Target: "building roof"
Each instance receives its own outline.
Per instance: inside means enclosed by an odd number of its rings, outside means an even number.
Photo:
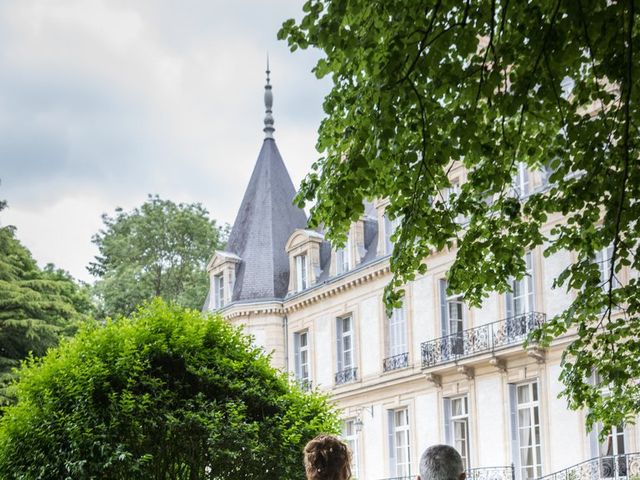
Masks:
[[[230,235],[226,250],[240,257],[242,261],[237,267],[232,301],[284,298],[287,293],[289,278],[289,260],[285,245],[289,237],[295,229],[307,227],[307,219],[303,210],[292,204],[296,191],[273,138],[265,138]]]

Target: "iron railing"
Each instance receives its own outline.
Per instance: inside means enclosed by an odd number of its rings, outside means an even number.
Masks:
[[[408,352],[405,352],[394,356],[388,357],[383,360],[383,371],[386,372],[404,368],[408,367]]]
[[[524,341],[531,332],[539,328],[546,320],[546,314],[537,312],[530,312],[476,327],[421,343],[422,367],[429,367],[472,356],[483,353],[492,352]]]
[[[560,471],[541,477],[537,480],[629,480],[640,478],[640,453],[630,453],[617,455],[597,457],[577,464]]]
[[[508,466],[473,468],[468,470],[466,476],[466,480],[515,480],[515,472],[513,464]]]
[[[312,380],[308,379],[303,379],[299,378],[295,380],[295,381],[301,390],[306,391],[311,391],[313,388],[313,384]]]
[[[469,469],[466,474],[467,480],[514,480],[514,469],[513,464],[509,466],[487,467]],[[389,477],[380,480],[415,480],[416,476],[412,475],[413,476],[395,477]]]
[[[347,368],[340,371],[335,374],[335,385],[339,385],[357,380],[357,367],[350,367],[352,368]]]

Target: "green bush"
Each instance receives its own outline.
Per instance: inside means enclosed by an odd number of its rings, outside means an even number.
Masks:
[[[253,347],[247,337],[217,317],[203,315],[155,300],[130,317],[83,328],[75,338],[64,342],[41,359],[28,361],[23,368],[16,389],[18,404],[6,409],[0,424],[0,479],[304,479],[301,455],[303,444],[319,432],[336,432],[338,420],[326,398],[317,393],[305,393],[289,384],[286,377],[271,367],[261,351]]]

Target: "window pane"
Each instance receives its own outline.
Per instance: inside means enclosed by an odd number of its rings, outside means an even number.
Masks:
[[[521,385],[517,387],[518,403],[518,404],[522,404],[527,403],[530,401],[529,390],[529,384],[525,384],[527,385]]]

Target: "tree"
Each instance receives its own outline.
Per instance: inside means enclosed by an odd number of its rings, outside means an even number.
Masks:
[[[385,295],[388,308],[400,301],[403,285],[427,269],[424,260],[432,249],[456,248],[456,259],[448,275],[450,290],[461,293],[471,305],[479,306],[490,291],[507,292],[509,277],[522,278],[525,274],[524,252],[543,245],[546,256],[564,250],[572,252],[576,260],[555,279],[555,285],[575,292],[575,300],[565,312],[552,320],[532,338],[546,346],[556,337],[575,329],[575,339],[563,356],[561,379],[571,408],[588,408],[588,428],[600,419],[606,427],[633,420],[640,409],[639,317],[640,291],[638,286],[640,222],[640,180],[638,130],[640,126],[640,17],[638,0],[543,0],[523,2],[504,0],[461,1],[445,0],[309,0],[304,6],[305,16],[299,21],[286,20],[278,38],[287,39],[291,49],[317,47],[326,54],[313,69],[318,77],[332,76],[333,88],[324,100],[325,118],[320,126],[317,147],[322,155],[303,182],[297,203],[316,201],[311,210],[311,225],[324,224],[332,241],[343,242],[349,223],[361,216],[363,199],[389,198],[388,216],[402,220],[391,259],[392,278]],[[547,177],[547,187],[534,192],[517,192],[512,187],[520,168]],[[468,175],[459,192],[444,198],[450,167],[462,163]],[[595,370],[612,395],[602,396],[599,384],[588,382]],[[610,257],[596,263],[597,252],[609,247]],[[623,269],[632,272],[627,282],[618,281]]]
[[[268,357],[252,345],[249,338],[217,316],[208,316],[155,299],[128,318],[88,326],[40,360],[32,360],[24,370],[17,388],[18,404],[7,409],[0,423],[0,476],[7,479],[28,478],[121,479],[292,479],[303,478],[302,451],[304,443],[320,432],[335,432],[339,421],[325,397],[316,392],[306,393],[290,383],[287,377],[270,366]]]
[[[104,229],[93,237],[93,243],[99,247],[99,254],[88,268],[91,274],[99,278],[94,287],[102,303],[103,316],[127,315],[145,301],[157,296],[190,308],[201,308],[208,289],[208,281],[205,264],[213,252],[224,244],[226,230],[217,226],[215,221],[208,218],[208,212],[199,204],[179,204],[150,195],[145,203],[131,212],[126,212],[117,207],[115,216],[103,215]]]
[[[15,237],[15,229],[10,226],[0,227],[0,404],[6,404],[12,401],[11,389],[5,388],[15,377],[14,368],[29,355],[40,356],[46,353],[47,349],[58,344],[60,338],[74,333],[80,323],[86,320],[93,310],[87,286],[77,285],[68,273],[49,264],[43,270],[39,269],[28,250]],[[0,210],[7,204],[2,203]]]

